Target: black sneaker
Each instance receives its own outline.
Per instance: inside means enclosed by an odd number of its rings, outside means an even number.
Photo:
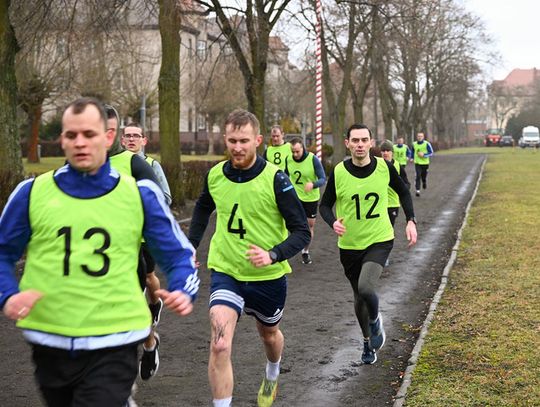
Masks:
[[[377,318],[374,322],[370,322],[369,324],[371,332],[369,343],[371,349],[377,351],[382,348],[385,342],[385,331],[383,325],[382,315],[379,313]]]
[[[153,334],[156,342],[154,349],[150,351],[145,350],[143,345],[143,354],[140,361],[139,368],[139,373],[142,380],[148,380],[156,374],[158,370],[159,366],[159,355],[158,350],[160,342],[160,339],[158,334],[154,332]]]
[[[364,343],[364,347],[361,359],[364,364],[371,364],[375,363],[377,359],[376,352],[372,349],[371,349],[369,345],[369,341],[365,340]]]
[[[422,186],[423,189],[427,189],[427,183],[423,183]]]
[[[310,256],[309,252],[305,253],[302,253],[302,260],[303,264],[312,264],[312,260]]]
[[[416,190],[416,197],[420,197],[420,190]]]
[[[163,302],[161,298],[159,298],[158,302],[155,304],[149,304],[149,308],[151,312],[152,318],[152,326],[155,328],[158,324],[160,320],[161,310],[162,312],[163,306]]]

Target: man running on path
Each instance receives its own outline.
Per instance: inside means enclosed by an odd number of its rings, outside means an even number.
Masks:
[[[278,125],[274,125],[271,129],[271,143],[263,153],[263,158],[268,161],[279,167],[283,172],[285,168],[287,158],[291,156],[291,144],[284,141],[284,136],[282,128]]]
[[[158,324],[160,319],[163,303],[157,293],[160,288],[160,282],[155,272],[155,262],[148,250],[146,243],[144,241],[141,246],[141,257],[140,262],[143,263],[146,275],[145,283],[146,291],[149,301],[149,306],[153,320],[151,333],[143,344],[143,352],[139,366],[139,372],[140,376],[143,380],[147,380],[154,376],[157,372],[159,367],[159,350],[160,338],[156,330]],[[144,147],[147,143],[147,139],[143,132],[143,129],[136,123],[130,123],[123,129],[122,140],[123,147],[144,159],[151,167],[165,196],[166,202],[170,205],[172,201],[170,190],[168,183],[162,168],[158,161],[144,154]]]
[[[270,407],[276,397],[281,358],[284,346],[284,337],[279,327],[285,303],[287,288],[287,274],[292,271],[287,261],[310,243],[310,233],[304,210],[288,177],[274,165],[257,156],[257,148],[262,141],[257,118],[245,110],[234,110],[225,121],[225,143],[231,158],[214,166],[207,175],[204,188],[196,204],[190,226],[189,238],[195,247],[200,243],[212,212],[217,211],[216,229],[210,244],[207,266],[211,273],[210,315],[211,333],[208,372],[214,407],[227,407],[231,405],[233,393],[233,369],[231,359],[233,337],[237,322],[242,312],[255,317],[257,327],[267,358],[265,375],[257,396],[258,406]]]
[[[181,231],[164,202],[163,194],[153,182],[145,180],[136,182],[132,177],[121,175],[110,165],[106,152],[114,140],[114,132],[107,130],[105,109],[97,99],[81,98],[68,105],[62,116],[61,144],[68,163],[59,169],[22,182],[12,193],[0,218],[0,305],[8,318],[16,321],[26,340],[31,344],[36,380],[47,405],[57,407],[123,406],[127,401],[137,373],[137,346],[150,333],[151,317],[137,277],[137,262],[140,243],[143,236],[169,282],[169,289],[158,292],[167,307],[179,315],[188,315],[193,309],[192,303],[198,291],[199,281],[193,260],[193,249]],[[15,263],[27,250],[24,272],[19,284],[14,275]]]
[[[393,157],[399,164],[401,168],[400,175],[406,184],[409,189],[410,187],[410,183],[407,175],[406,168],[408,161],[408,157],[411,157],[412,155],[408,146],[404,142],[404,137],[398,137],[395,144],[393,146]]]
[[[362,360],[364,364],[373,364],[377,359],[376,353],[385,343],[385,333],[375,286],[381,274],[386,260],[393,246],[394,232],[388,214],[388,185],[396,191],[402,203],[407,218],[406,235],[410,247],[415,244],[417,236],[412,200],[409,192],[393,165],[380,158],[370,155],[371,141],[371,132],[364,124],[354,124],[348,130],[345,143],[351,154],[351,158],[339,163],[329,178],[327,186],[321,200],[320,211],[322,217],[338,236],[338,246],[340,250],[340,259],[346,275],[353,288],[355,313],[363,335],[364,341]],[[331,210],[336,204],[336,216]]]
[[[301,138],[295,138],[290,141],[292,154],[286,161],[286,172],[289,176],[299,198],[304,208],[310,229],[311,235],[311,240],[313,240],[315,223],[317,214],[318,204],[320,197],[320,188],[326,183],[326,177],[323,166],[318,158],[313,153],[306,151]],[[302,260],[303,264],[312,264],[312,259],[309,252],[309,245],[302,249]]]
[[[427,187],[427,178],[430,160],[430,157],[433,156],[433,149],[430,143],[425,138],[425,134],[421,132],[417,134],[417,140],[413,144],[413,156],[411,160],[415,165],[415,182],[416,196],[420,197],[420,186],[425,190]]]

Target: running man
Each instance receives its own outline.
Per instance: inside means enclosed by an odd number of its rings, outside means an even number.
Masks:
[[[372,133],[364,124],[354,124],[349,129],[346,136],[345,144],[351,154],[351,158],[339,163],[329,178],[327,186],[321,200],[320,211],[322,217],[338,236],[338,246],[340,250],[340,260],[354,293],[354,308],[364,339],[362,362],[366,364],[373,364],[377,359],[376,353],[385,343],[385,333],[375,286],[381,274],[386,260],[393,246],[394,232],[387,212],[388,202],[388,185],[397,192],[407,217],[406,236],[410,247],[416,243],[417,233],[411,196],[406,186],[395,170],[394,166],[380,158],[370,155]],[[331,210],[336,204],[336,216]]]
[[[393,158],[399,163],[401,170],[400,175],[406,184],[409,189],[410,187],[410,183],[407,175],[406,168],[408,161],[408,157],[411,157],[412,155],[408,146],[404,142],[404,137],[398,137],[394,146],[393,144]]]
[[[163,194],[153,182],[145,180],[136,182],[132,177],[121,175],[109,165],[107,151],[114,139],[113,131],[107,131],[105,110],[97,99],[81,98],[68,105],[62,116],[61,145],[66,155],[67,164],[61,168],[21,182],[11,195],[0,219],[0,306],[7,317],[16,321],[26,340],[31,344],[37,384],[47,405],[57,407],[125,406],[137,373],[137,346],[150,333],[151,317],[138,281],[137,262],[140,243],[143,235],[153,255],[168,278],[169,288],[158,292],[167,307],[180,316],[188,315],[192,310],[199,283],[193,259],[194,250],[181,231],[164,202]],[[27,250],[23,279],[18,283],[14,275],[15,263]]]
[[[318,202],[320,198],[320,188],[326,183],[326,177],[323,166],[318,158],[313,153],[306,151],[301,138],[295,138],[290,141],[292,154],[286,161],[286,172],[289,176],[299,198],[305,211],[310,229],[312,241],[314,234],[314,229],[317,213]],[[303,264],[312,264],[312,259],[309,252],[309,245],[302,249],[302,260]]]
[[[425,138],[424,133],[420,132],[417,135],[417,139],[413,144],[413,156],[411,160],[415,165],[415,182],[416,196],[420,197],[420,184],[424,190],[427,188],[427,178],[430,160],[433,155],[433,149],[430,143]]]
[[[146,277],[145,287],[149,302],[149,307],[153,318],[152,331],[146,340],[143,344],[143,353],[139,365],[139,372],[141,379],[148,380],[157,373],[159,366],[159,350],[160,338],[156,330],[159,321],[163,303],[157,293],[160,288],[160,282],[155,272],[155,262],[149,252],[145,242],[141,244],[141,262],[144,262]],[[123,129],[122,142],[123,147],[135,154],[143,158],[152,168],[169,205],[172,201],[169,186],[162,168],[158,161],[144,154],[144,147],[147,143],[147,139],[143,132],[141,127],[136,123],[130,123]]]
[[[271,143],[263,153],[263,158],[268,161],[279,167],[283,172],[285,169],[286,161],[289,156],[291,156],[291,148],[290,143],[285,143],[284,138],[284,134],[281,126],[277,125],[273,125],[271,129]]]
[[[195,206],[188,236],[195,247],[199,245],[214,208],[217,212],[216,229],[210,243],[207,266],[211,273],[209,312],[211,329],[210,352],[208,372],[214,407],[231,406],[233,392],[232,342],[237,322],[242,312],[255,317],[257,327],[267,358],[265,375],[258,393],[258,406],[270,407],[276,397],[281,358],[284,346],[284,337],[279,327],[285,303],[287,288],[287,274],[292,271],[287,261],[310,243],[310,232],[303,208],[288,177],[274,165],[257,156],[257,148],[262,141],[258,119],[247,111],[239,109],[232,112],[226,120],[224,140],[231,158],[216,165],[208,172],[204,188]]]
[[[153,170],[143,158],[123,148],[120,140],[119,123],[119,118],[118,113],[113,106],[106,104],[104,105],[107,117],[107,130],[113,134],[113,143],[107,152],[112,166],[118,171],[123,174],[133,176],[137,181],[145,179],[150,180],[160,185],[158,180]],[[171,202],[170,196],[165,195],[168,206]]]
[[[396,218],[398,217],[400,204],[399,196],[392,187],[388,186],[388,215],[393,228],[394,227]],[[394,160],[393,155],[394,149],[391,141],[387,140],[380,144],[380,149],[382,158],[392,164],[402,179],[406,183],[401,171],[401,167],[397,160]]]

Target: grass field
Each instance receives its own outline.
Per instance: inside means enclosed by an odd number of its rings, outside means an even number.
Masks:
[[[484,176],[470,214],[456,262],[450,274],[448,285],[436,313],[412,379],[405,406],[540,406],[540,239],[538,235],[540,200],[540,151],[493,147],[455,150],[443,154],[482,152],[489,154]]]
[[[65,157],[42,157],[41,162],[36,164],[32,163],[27,163],[27,159],[23,159],[24,168],[26,174],[40,174],[48,171],[54,169],[61,167],[65,161]],[[216,161],[224,159],[224,156],[220,155],[182,155],[182,161]],[[159,160],[159,155],[153,154],[149,155]]]

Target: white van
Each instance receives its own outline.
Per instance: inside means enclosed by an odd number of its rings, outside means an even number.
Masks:
[[[522,131],[522,137],[520,140],[520,146],[525,147],[529,146],[532,147],[540,147],[540,132],[538,127],[532,126],[525,126]]]

